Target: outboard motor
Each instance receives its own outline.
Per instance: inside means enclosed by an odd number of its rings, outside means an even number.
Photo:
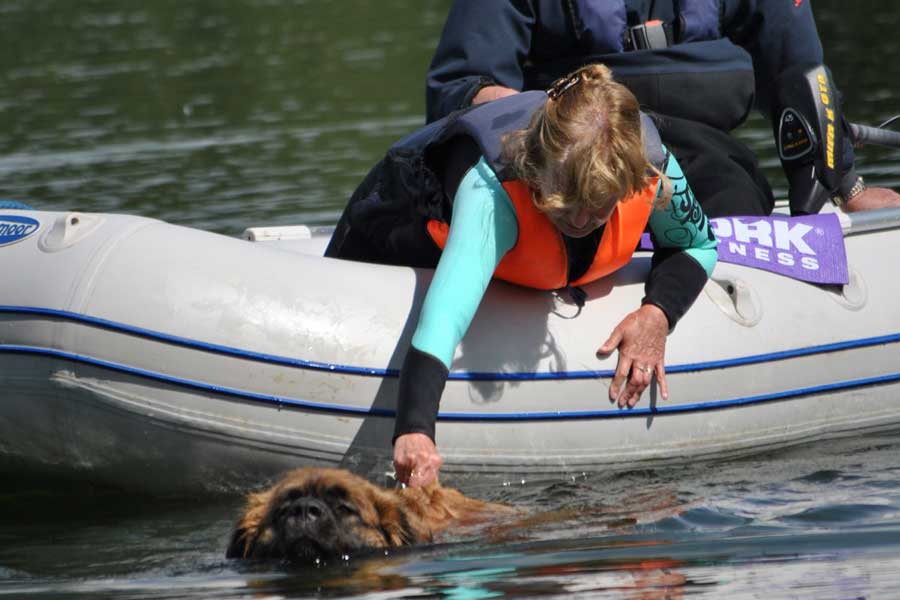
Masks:
[[[845,131],[839,99],[829,70],[822,65],[811,68],[793,69],[781,76],[777,99],[780,112],[775,114],[776,139],[781,162],[789,181],[790,210],[793,215],[817,214],[826,201],[841,194],[845,172],[843,156]]]

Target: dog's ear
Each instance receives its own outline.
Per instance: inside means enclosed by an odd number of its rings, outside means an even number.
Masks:
[[[395,494],[381,492],[374,503],[379,519],[380,529],[389,546],[396,547],[432,541],[433,537],[432,531],[417,512],[409,509],[408,503],[404,502],[402,497]]]
[[[232,533],[231,539],[226,552],[226,558],[246,558],[248,551],[248,531],[245,529],[237,526]]]
[[[248,558],[254,554],[254,548],[260,535],[262,526],[268,510],[270,501],[273,495],[272,489],[248,494],[242,518],[235,526],[226,554],[226,558]]]

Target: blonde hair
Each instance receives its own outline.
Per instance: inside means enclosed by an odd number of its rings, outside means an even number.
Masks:
[[[663,185],[656,204],[658,208],[664,207],[672,197],[672,185],[668,178],[649,162],[644,151],[639,105],[634,95],[624,86],[613,80],[610,70],[604,65],[595,64],[584,67],[556,83],[549,93],[550,97],[543,107],[536,112],[527,128],[508,134],[503,141],[503,156],[511,165],[517,177],[541,193],[534,196],[535,205],[542,211],[557,211],[580,207],[599,210],[608,209],[611,202],[622,200],[646,186],[653,177],[659,177]]]

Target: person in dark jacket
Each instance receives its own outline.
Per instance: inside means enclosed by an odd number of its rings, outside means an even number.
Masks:
[[[827,71],[809,0],[456,0],[453,4],[427,76],[427,118],[431,122],[459,109],[527,90],[543,89],[552,81],[583,64],[604,63],[636,95],[643,109],[655,113],[662,140],[678,159],[708,216],[769,214],[774,206],[773,194],[753,152],[729,134],[757,106],[772,121],[777,140],[783,129],[786,146],[795,113],[812,124],[810,138],[819,140],[815,150],[798,157],[782,151],[782,162],[789,180],[792,213],[816,213],[829,198],[849,211],[900,205],[900,195],[886,188],[867,188],[854,169],[854,151],[844,123],[823,123],[817,132],[815,105],[821,84],[827,86],[830,110],[839,109],[839,97]]]
[[[438,406],[454,356],[492,277],[536,289],[552,290],[590,283],[628,264],[647,227],[655,249],[642,305],[626,315],[599,349],[603,355],[619,350],[616,372],[609,388],[610,400],[632,408],[655,375],[663,399],[668,397],[663,359],[667,334],[699,295],[717,260],[717,241],[677,162],[661,143],[653,122],[640,112],[635,96],[612,78],[607,67],[591,64],[558,81],[548,92],[531,91],[481,105],[424,127],[394,145],[353,193],[326,251],[326,257],[436,268],[400,376],[394,435],[394,461],[399,481],[417,486],[433,482],[442,461],[435,444]]]

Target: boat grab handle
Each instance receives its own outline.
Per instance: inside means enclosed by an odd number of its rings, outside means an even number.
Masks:
[[[715,275],[709,279],[704,289],[707,295],[719,309],[738,324],[748,327],[754,326],[761,320],[763,312],[762,304],[757,295],[749,284],[740,278],[727,275],[721,276]]]

